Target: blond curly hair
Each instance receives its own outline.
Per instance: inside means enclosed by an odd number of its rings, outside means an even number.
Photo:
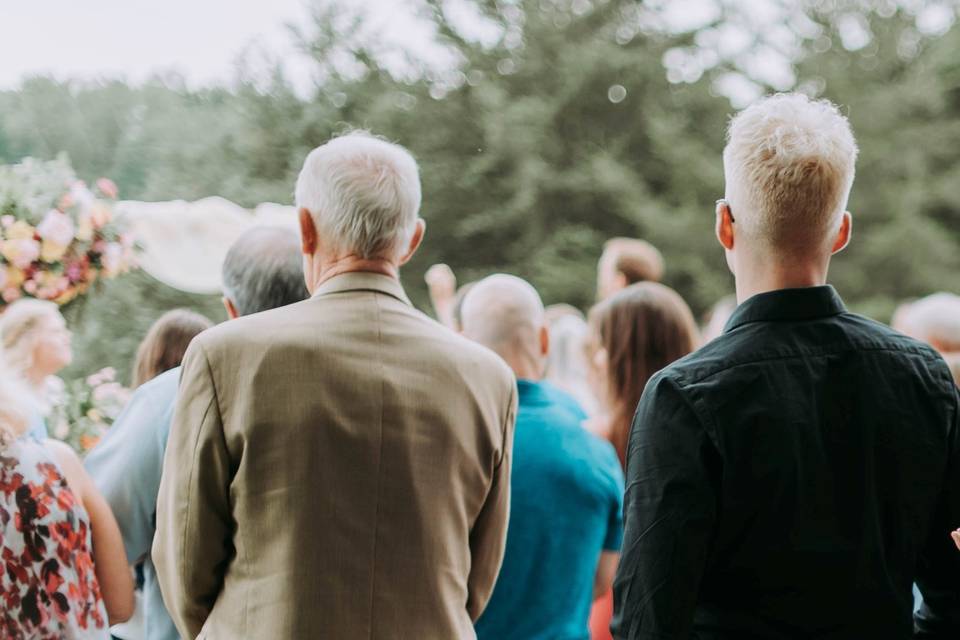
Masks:
[[[2,349],[0,349],[0,449],[24,433],[28,427],[32,410],[30,398],[32,397],[18,374],[7,363]]]

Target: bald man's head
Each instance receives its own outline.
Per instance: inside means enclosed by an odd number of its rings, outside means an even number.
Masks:
[[[462,311],[462,331],[464,336],[495,351],[512,367],[519,378],[538,380],[542,377],[548,346],[544,307],[537,291],[527,282],[517,277],[503,274],[496,274],[476,283],[464,300]]]

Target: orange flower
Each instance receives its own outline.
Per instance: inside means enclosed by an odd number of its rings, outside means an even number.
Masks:
[[[90,451],[93,447],[97,445],[100,440],[100,436],[92,436],[85,434],[80,436],[79,442],[81,449],[85,452]]]

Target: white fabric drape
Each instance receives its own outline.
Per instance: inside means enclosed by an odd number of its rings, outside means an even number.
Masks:
[[[138,259],[140,267],[157,279],[174,288],[191,293],[216,294],[221,291],[221,267],[230,246],[246,230],[255,226],[273,226],[284,227],[299,232],[295,207],[269,203],[262,204],[251,211],[220,197],[208,197],[194,202],[178,201],[158,202],[121,201],[115,205],[115,214],[127,223],[142,248]]]

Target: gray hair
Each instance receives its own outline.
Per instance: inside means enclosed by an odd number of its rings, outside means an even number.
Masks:
[[[309,212],[321,236],[332,244],[331,249],[342,253],[355,254],[364,259],[382,258],[395,259],[403,252],[415,229],[421,201],[421,188],[417,163],[406,149],[359,130],[334,139],[315,149],[307,156],[297,181],[295,195],[297,207]]]
[[[223,295],[230,300],[239,314],[243,316],[284,306],[304,300],[309,296],[304,279],[299,239],[296,233],[290,230],[272,227],[257,227],[247,231],[238,238],[230,248],[222,267]]]

